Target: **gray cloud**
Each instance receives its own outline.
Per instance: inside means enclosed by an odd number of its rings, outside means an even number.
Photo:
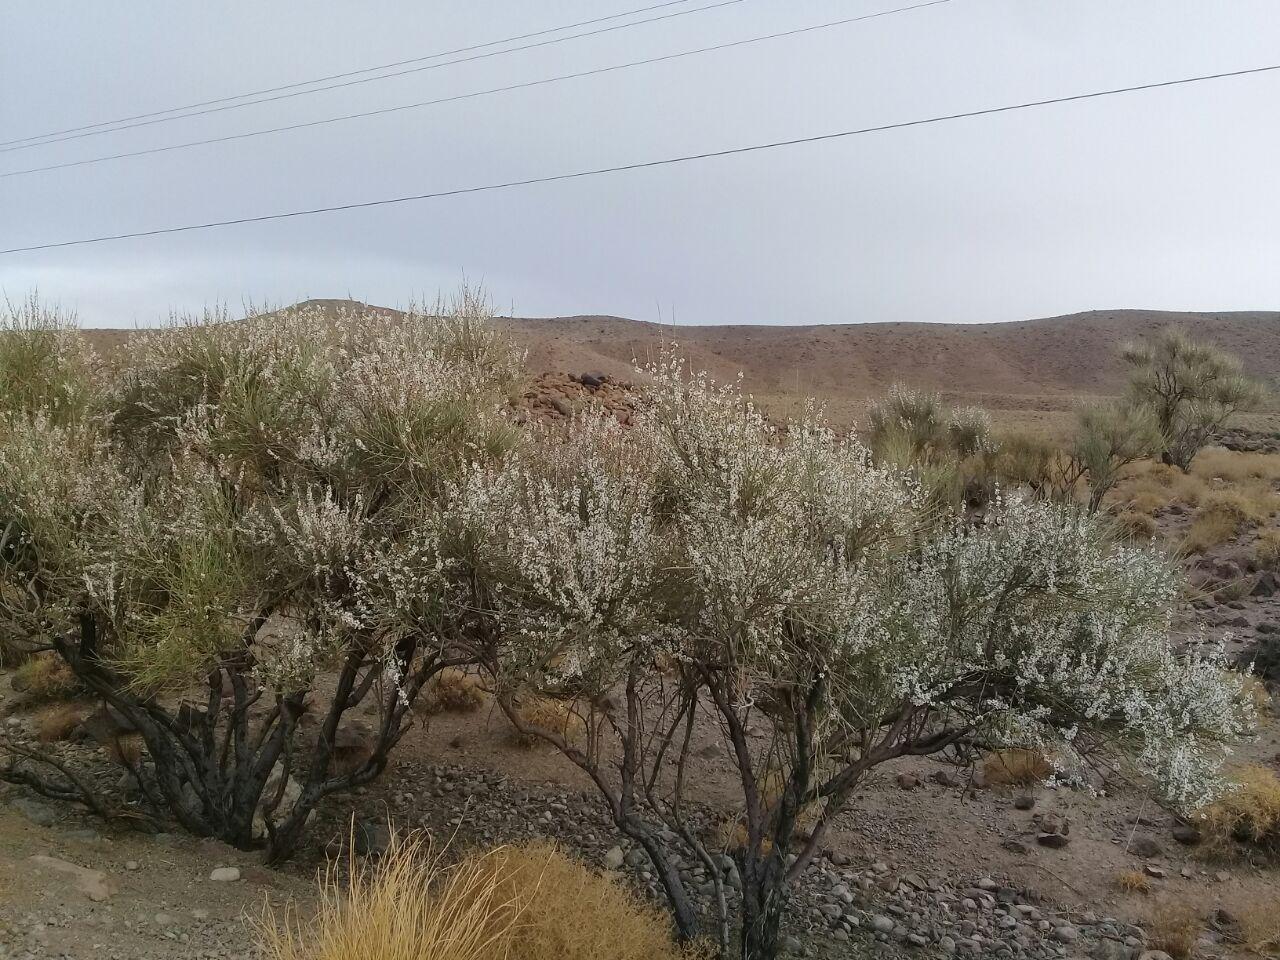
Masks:
[[[1272,75],[917,129],[680,167],[294,221],[0,258],[0,288],[13,297],[33,289],[77,309],[86,325],[147,323],[175,308],[348,295],[392,305],[455,286],[464,275],[484,281],[501,307],[528,315],[605,312],[688,323],[1007,320],[1100,307],[1267,309],[1280,302],[1276,111],[1280,76]],[[663,65],[287,135],[0,181],[0,246],[247,215],[562,172],[1272,62],[1280,49],[1280,19],[1271,0],[1063,0],[955,0],[943,7]],[[0,139],[336,72],[625,9],[636,0],[416,5],[388,2],[90,4],[47,0],[6,5],[0,27],[10,42],[0,65]],[[752,0],[714,12],[341,91],[0,156],[0,171],[240,131],[512,83],[893,7],[893,0]]]

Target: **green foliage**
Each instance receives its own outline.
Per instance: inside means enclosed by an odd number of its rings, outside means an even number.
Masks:
[[[1126,345],[1122,355],[1132,372],[1128,393],[1131,404],[1150,411],[1163,442],[1165,462],[1187,470],[1198,451],[1237,413],[1254,409],[1263,402],[1267,392],[1261,383],[1243,373],[1240,360],[1210,344],[1197,341],[1177,329],[1166,329],[1149,342]]]
[[[82,415],[91,403],[94,395],[97,362],[92,352],[76,329],[74,318],[44,306],[34,296],[20,303],[6,301],[0,309],[0,415],[9,416],[42,412],[51,423],[65,424]]]
[[[1105,495],[1119,481],[1123,467],[1158,450],[1161,445],[1161,436],[1153,414],[1148,408],[1114,404],[1091,404],[1081,408],[1078,414],[1078,424],[1070,455],[1089,484],[1089,510],[1097,512]]]

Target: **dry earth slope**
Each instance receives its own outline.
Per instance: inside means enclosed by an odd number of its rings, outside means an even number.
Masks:
[[[1250,372],[1268,379],[1280,378],[1280,312],[1202,313],[1118,309],[1015,322],[966,325],[935,323],[871,323],[789,326],[712,325],[675,327],[609,316],[580,316],[549,318],[504,318],[497,321],[527,348],[533,374],[597,371],[624,378],[634,377],[633,364],[656,358],[665,342],[678,341],[694,364],[725,380],[742,373],[746,389],[780,413],[809,395],[824,399],[837,423],[857,417],[867,398],[882,394],[895,382],[940,391],[952,401],[980,404],[1005,413],[1005,421],[1054,428],[1081,397],[1114,394],[1122,387],[1124,373],[1116,353],[1123,342],[1174,324],[1243,357]],[[338,299],[307,301],[334,311],[347,306],[383,312],[380,308]],[[104,344],[118,342],[123,334],[112,331],[91,331]]]

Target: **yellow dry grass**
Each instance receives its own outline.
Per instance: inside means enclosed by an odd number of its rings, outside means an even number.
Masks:
[[[1218,855],[1229,854],[1243,844],[1256,848],[1273,857],[1280,856],[1280,777],[1266,766],[1248,765],[1236,771],[1229,786],[1222,796],[1199,811],[1199,826],[1208,852]]]
[[[1280,893],[1264,892],[1242,897],[1232,904],[1230,911],[1237,921],[1241,939],[1247,949],[1261,956],[1280,956]]]
[[[419,708],[422,712],[430,714],[445,712],[462,713],[473,712],[483,705],[485,696],[480,678],[456,668],[449,668],[441,671],[431,680],[419,701]]]
[[[1150,880],[1144,873],[1134,870],[1127,870],[1118,874],[1114,881],[1114,886],[1122,892],[1146,894],[1150,892],[1151,888]]]
[[[1273,571],[1280,570],[1280,529],[1271,528],[1260,531],[1254,545],[1254,555],[1256,564],[1259,568]]]
[[[1114,520],[1116,528],[1124,535],[1133,540],[1151,540],[1157,532],[1156,522],[1149,514],[1133,509],[1126,509],[1119,513]]]
[[[605,956],[613,960],[693,960],[707,955],[697,947],[682,949],[671,940],[669,919],[660,909],[644,903],[620,885],[542,842],[497,850],[485,860],[496,876],[499,900],[514,903],[517,912],[509,960],[595,960]]]
[[[1175,502],[1194,507],[1198,505],[1207,488],[1204,479],[1193,474],[1185,474],[1176,468],[1153,461],[1142,461],[1128,467],[1125,478],[1118,483],[1108,500],[1124,505],[1137,512],[1150,514]]]
[[[15,690],[21,690],[34,700],[61,700],[70,699],[80,692],[80,685],[67,663],[55,654],[46,652],[34,655],[19,666],[14,674],[13,685]]]
[[[1148,915],[1145,926],[1148,936],[1148,949],[1163,951],[1177,960],[1188,960],[1194,955],[1202,924],[1198,909],[1192,903],[1176,900],[1163,900],[1156,904]]]
[[[994,785],[1004,785],[1028,787],[1045,781],[1053,774],[1054,768],[1048,757],[1040,750],[1017,748],[1013,748],[990,752],[983,757],[983,773],[988,783]]]
[[[523,724],[551,732],[571,742],[582,738],[587,730],[584,720],[573,708],[571,703],[551,698],[533,695],[525,697],[518,706],[516,712]],[[543,742],[540,737],[513,729],[512,738],[517,745],[527,748],[531,748]]]
[[[1203,511],[1197,514],[1185,535],[1181,547],[1182,551],[1188,554],[1203,553],[1234,538],[1240,531],[1242,523],[1239,518],[1229,513],[1215,510],[1208,512]]]
[[[1280,481],[1280,455],[1255,452],[1237,452],[1218,447],[1209,447],[1200,452],[1192,463],[1190,474],[1209,480],[1219,479],[1235,483],[1249,480]]]
[[[41,743],[50,743],[68,740],[85,717],[85,708],[72,704],[53,704],[43,708],[35,714],[36,736]]]
[[[293,908],[278,916],[269,906],[256,926],[260,950],[267,960],[589,960],[604,956],[622,960],[696,960],[701,954],[679,948],[671,941],[667,919],[658,909],[643,904],[622,887],[543,843],[471,855],[452,867],[420,837],[396,838],[376,866],[354,865],[345,889],[336,867],[325,878],[320,906],[313,918],[304,921]]]
[[[344,890],[336,866],[331,867],[324,881],[320,904],[314,916],[305,922],[293,907],[278,916],[269,904],[256,927],[261,954],[268,960],[509,960],[510,938],[517,917],[512,903],[502,901],[497,876],[484,858],[471,859],[452,869],[445,867],[442,857],[419,837],[396,838],[374,868],[361,861],[352,864],[349,880]]]

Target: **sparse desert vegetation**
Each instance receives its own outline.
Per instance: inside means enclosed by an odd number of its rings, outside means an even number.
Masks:
[[[305,898],[259,927],[267,954],[285,960],[455,949],[459,958],[614,956],[768,958],[856,941],[980,953],[1001,938],[976,905],[999,886],[967,887],[874,863],[853,872],[844,837],[911,809],[960,797],[1022,818],[1000,848],[1010,857],[1069,856],[1088,810],[1142,798],[1185,826],[1190,863],[1274,860],[1276,774],[1264,758],[1219,777],[1267,714],[1267,633],[1253,627],[1272,594],[1280,454],[1218,449],[1207,442],[1262,395],[1243,379],[1207,413],[1172,409],[1148,389],[1080,406],[1073,429],[1057,441],[1004,429],[990,412],[900,385],[871,408],[863,434],[839,430],[817,408],[783,421],[669,351],[625,383],[594,373],[531,385],[518,349],[495,330],[481,296],[466,290],[452,302],[379,320],[292,310],[237,322],[212,314],[134,336],[108,363],[92,355],[64,318],[27,303],[0,339],[0,361],[38,360],[0,409],[3,640],[16,720],[0,732],[0,779],[59,803],[78,802],[110,823],[206,836],[275,865],[340,854],[313,921]],[[1138,942],[1180,957],[1193,952],[1205,926],[1168,906],[1169,870],[1116,858],[1100,887],[1154,898]],[[374,794],[401,820],[429,809],[453,832],[488,823],[475,854],[395,838],[368,816],[344,834],[333,822]],[[1004,925],[1042,957],[1084,935],[1067,915],[1029,924],[1052,907],[1023,902]],[[1238,376],[1230,358],[1160,337],[1147,353],[1129,354],[1142,383],[1171,351],[1202,380]],[[1187,616],[1216,627],[1240,611],[1254,647],[1185,640]],[[898,922],[926,890],[952,905],[926,936]],[[545,785],[574,783],[578,798],[540,806],[508,770]],[[607,877],[528,837],[591,845]],[[1143,859],[1159,860],[1162,844],[1145,837]]]

